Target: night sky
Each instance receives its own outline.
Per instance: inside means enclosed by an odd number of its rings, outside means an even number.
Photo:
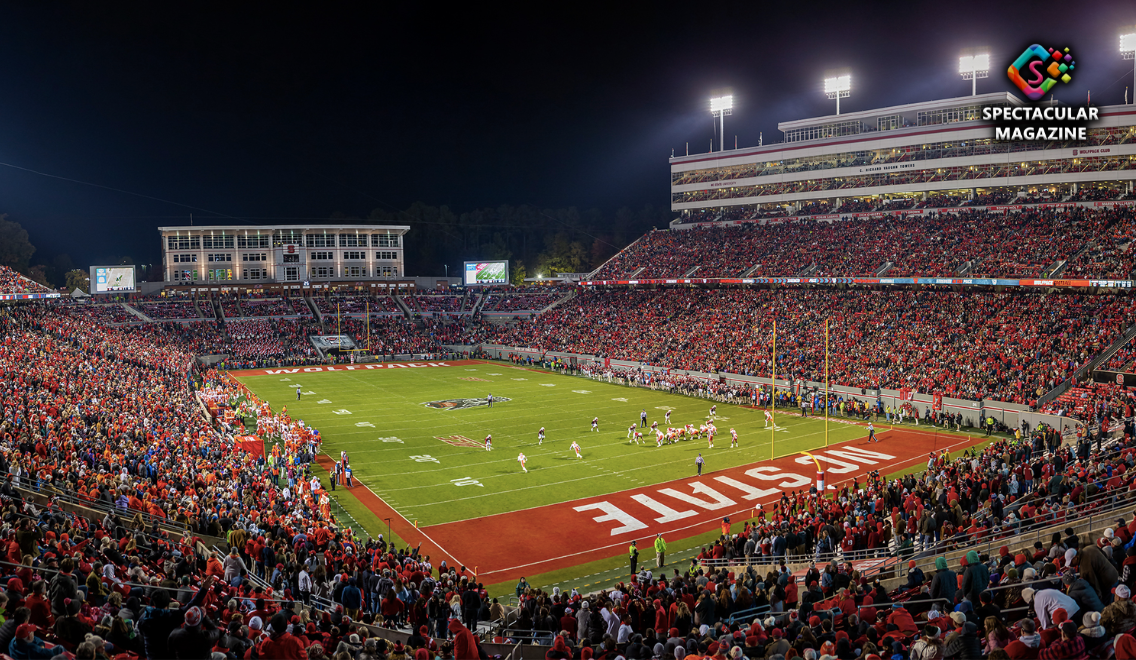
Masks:
[[[442,3],[414,3],[420,10],[391,10],[391,3],[285,3],[205,5],[172,3],[6,2],[0,11],[0,162],[185,204],[198,210],[0,167],[0,210],[26,226],[42,260],[66,251],[79,266],[129,254],[140,264],[158,260],[157,226],[187,224],[191,211],[197,224],[296,222],[340,212],[364,216],[373,208],[401,209],[417,201],[461,211],[503,204],[614,209],[668,204],[668,156],[706,151],[714,134],[707,98],[729,88],[735,96],[735,113],[726,119],[727,141],[744,147],[781,140],[777,122],[833,113],[834,105],[821,92],[821,79],[838,68],[851,71],[854,89],[842,112],[969,94],[970,85],[957,74],[957,57],[967,47],[989,50],[993,70],[979,92],[1009,91],[1004,67],[1030,42],[1071,48],[1078,65],[1074,81],[1055,90],[1058,100],[1080,104],[1091,89],[1094,105],[1121,103],[1133,69],[1118,53],[1118,35],[1136,23],[1136,2],[1013,2],[1012,9],[996,2],[816,3],[633,3],[512,5],[528,12],[450,8]]]

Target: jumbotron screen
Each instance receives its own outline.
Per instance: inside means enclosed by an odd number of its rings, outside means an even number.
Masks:
[[[508,284],[509,278],[508,261],[490,261],[486,262],[465,262],[464,285],[485,285]]]
[[[118,293],[132,293],[137,291],[134,266],[91,266],[90,271],[90,293],[95,294]]]

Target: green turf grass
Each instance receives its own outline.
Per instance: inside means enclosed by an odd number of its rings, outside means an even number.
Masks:
[[[341,450],[348,451],[354,475],[408,519],[425,526],[602,495],[692,475],[696,454],[703,453],[708,471],[769,460],[771,435],[775,435],[777,457],[825,445],[823,419],[779,416],[777,433],[765,429],[764,411],[719,404],[715,448],[710,450],[703,438],[657,448],[653,434],[646,428],[641,445],[628,444],[627,427],[638,423],[640,410],[648,410],[648,422],[658,421],[663,428],[665,409],[672,408],[672,426],[706,421],[712,401],[531,370],[516,369],[501,362],[466,366],[284,374],[242,377],[242,381],[277,410],[286,404],[289,414],[321,430],[324,452],[337,459]],[[463,398],[483,398],[489,393],[511,399],[488,407],[448,410],[425,407],[423,402]],[[828,438],[833,444],[865,435],[863,427],[832,422]],[[436,438],[462,435],[478,443],[479,447],[454,447]],[[741,448],[730,449],[730,427],[738,430]],[[479,446],[488,432],[493,434],[493,451],[486,451]],[[516,457],[522,451],[528,458],[528,474],[523,473]],[[583,458],[578,460],[569,445],[575,440],[583,449]],[[538,447],[537,430],[546,427],[546,441]],[[599,432],[590,431],[591,418],[599,417]],[[294,398],[297,383],[304,394],[300,402]],[[464,480],[482,484],[458,486]]]

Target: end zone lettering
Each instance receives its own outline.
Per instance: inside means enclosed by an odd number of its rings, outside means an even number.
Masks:
[[[1087,140],[1087,127],[1041,127],[1037,128],[1029,127],[995,127],[995,140],[1042,140],[1051,141],[1072,140],[1083,141]]]

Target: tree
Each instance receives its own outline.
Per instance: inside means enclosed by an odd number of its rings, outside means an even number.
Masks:
[[[89,279],[89,273],[81,269],[74,269],[66,272],[66,287],[68,291],[73,291],[77,288],[86,293],[89,293],[90,284]]]
[[[46,286],[50,286],[46,276],[46,266],[41,264],[29,266],[27,273],[28,278],[37,283]]]
[[[3,213],[0,217],[0,265],[6,266],[18,272],[28,273],[29,260],[36,250],[30,242],[27,231],[18,223],[7,219],[7,215]]]
[[[516,260],[510,264],[510,279],[513,286],[524,286],[524,280],[527,274],[524,263],[520,260]]]

